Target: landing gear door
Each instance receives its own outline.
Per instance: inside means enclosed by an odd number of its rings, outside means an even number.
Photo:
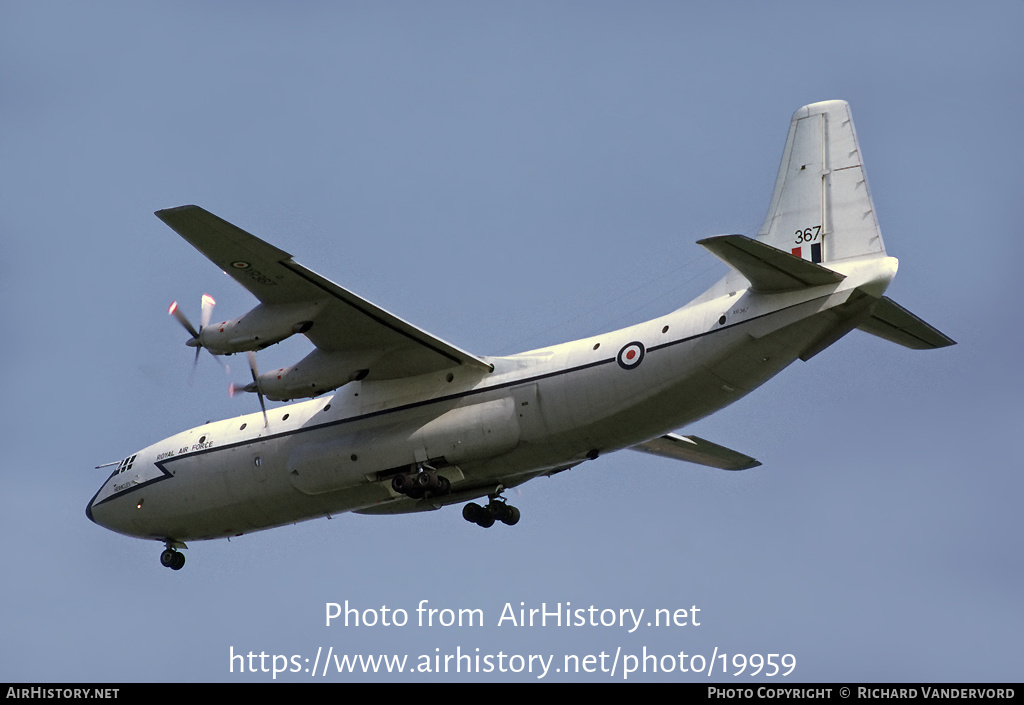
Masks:
[[[523,440],[529,442],[544,434],[546,429],[539,403],[537,384],[533,383],[513,388],[512,392],[515,408],[521,431]]]

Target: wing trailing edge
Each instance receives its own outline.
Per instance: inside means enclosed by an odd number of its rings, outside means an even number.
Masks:
[[[671,433],[631,447],[629,449],[657,456],[698,464],[724,470],[734,471],[750,469],[762,465],[754,458],[695,436],[682,436]]]

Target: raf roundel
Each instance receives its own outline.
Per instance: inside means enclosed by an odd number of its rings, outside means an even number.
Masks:
[[[618,365],[622,368],[628,370],[636,368],[644,358],[645,352],[645,347],[641,342],[635,341],[624,346],[619,352],[617,356]]]

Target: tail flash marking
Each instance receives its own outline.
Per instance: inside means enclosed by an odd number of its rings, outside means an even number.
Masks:
[[[816,243],[811,245],[811,261],[816,264],[820,264],[822,261],[822,243]]]

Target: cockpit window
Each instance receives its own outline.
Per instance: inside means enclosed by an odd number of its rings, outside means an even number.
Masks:
[[[136,459],[136,455],[134,455],[122,460],[116,472],[116,474],[122,473],[126,471],[131,469],[135,459]]]

